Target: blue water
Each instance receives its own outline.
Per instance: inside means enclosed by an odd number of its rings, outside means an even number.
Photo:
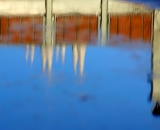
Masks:
[[[151,92],[151,84],[147,80],[147,76],[151,71],[151,50],[148,45],[144,45],[144,47],[109,47],[87,46],[86,49],[85,61],[83,75],[79,75],[79,71],[76,75],[74,73],[72,51],[71,46],[66,47],[65,61],[62,65],[60,53],[56,63],[55,47],[54,51],[52,68],[51,72],[46,71],[42,71],[41,49],[40,45],[35,47],[34,58],[33,65],[30,64],[30,55],[27,62],[25,56],[26,50],[25,46],[10,46],[0,45],[0,96],[1,94],[0,103],[0,130],[26,130],[30,129],[47,130],[107,130],[115,130],[119,129],[126,130],[138,130],[142,129],[149,130],[159,130],[160,128],[159,118],[153,117],[152,112],[153,102],[149,101],[149,96]]]
[[[77,72],[75,75],[73,64],[73,54],[71,45],[66,45],[65,58],[64,63],[62,62],[61,49],[61,45],[59,51],[58,60],[56,60],[56,47],[49,48],[46,52],[53,49],[52,66],[51,72],[47,70],[47,64],[44,72],[42,68],[42,52],[43,46],[35,46],[34,53],[34,59],[32,63],[31,60],[32,52],[29,50],[28,60],[26,60],[26,45],[0,45],[0,130],[160,130],[160,118],[153,116],[152,112],[155,102],[150,99],[152,85],[149,75],[152,73],[152,53],[151,44],[133,43],[118,44],[115,46],[86,46],[86,50],[84,62],[84,69],[82,74],[80,74],[79,67],[79,63],[77,63]],[[159,2],[148,0],[128,0],[129,2],[142,3],[154,8],[154,7],[159,8],[160,6]]]

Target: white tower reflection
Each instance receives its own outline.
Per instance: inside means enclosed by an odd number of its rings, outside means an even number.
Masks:
[[[65,57],[66,45],[64,44],[62,44],[62,49],[61,53],[62,57],[62,63],[64,66]]]
[[[79,62],[79,70],[81,75],[83,75],[84,65],[85,56],[86,50],[86,44],[73,44],[72,48],[73,54],[73,65],[75,75],[77,71],[76,67],[77,69],[77,65]],[[54,50],[54,46],[52,45],[49,46],[43,45],[41,47],[42,68],[43,72],[45,71],[46,67],[46,65],[48,65],[47,70],[48,68],[48,72],[51,72],[52,66],[53,59],[52,61],[54,51],[52,50]],[[64,44],[60,45],[56,45],[56,62],[58,61],[59,53],[60,47],[61,49],[61,55],[62,63],[63,65],[65,61],[66,45]],[[30,59],[32,65],[34,60],[34,56],[35,46],[33,45],[26,45],[26,61],[28,61],[29,57],[30,54]]]
[[[52,63],[53,51],[53,46],[47,46],[43,45],[42,48],[42,69],[44,73],[46,66],[47,63],[48,65],[48,72],[51,72],[52,67]]]
[[[34,60],[34,56],[35,46],[33,45],[26,45],[26,61],[28,61],[29,53],[30,55],[30,60],[32,66]]]
[[[85,56],[86,48],[86,44],[75,44],[77,43],[73,44],[72,50],[73,52],[73,61],[74,73],[76,74],[77,63],[79,62],[79,66],[80,74],[83,75],[84,65]]]
[[[57,43],[56,48],[56,63],[58,60],[60,47],[61,47],[61,54],[62,64],[64,65],[65,60],[66,46],[65,44],[59,45]]]
[[[56,48],[56,62],[58,62],[59,50],[59,45],[57,43]]]

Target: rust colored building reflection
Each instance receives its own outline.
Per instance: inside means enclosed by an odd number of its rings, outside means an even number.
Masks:
[[[56,41],[57,43],[66,42],[72,43],[76,42],[81,43],[83,42],[88,43],[92,43],[96,42],[98,35],[98,17],[93,15],[73,15],[69,16],[57,16],[56,19]]]
[[[0,43],[21,44],[42,44],[43,32],[43,17],[39,16],[5,16],[1,16],[0,19]]]
[[[146,13],[140,14],[141,13],[137,14],[120,14],[122,15],[115,14],[110,16],[110,28],[109,33],[110,37],[109,37],[111,45],[112,44],[114,44],[116,38],[113,36],[120,36],[120,38],[118,40],[121,42],[126,42],[138,40],[146,42],[151,42],[152,23],[152,13]]]

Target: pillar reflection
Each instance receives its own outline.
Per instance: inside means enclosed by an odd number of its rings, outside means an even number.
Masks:
[[[62,48],[61,52],[62,58],[62,63],[64,66],[65,57],[66,45],[64,44],[62,44]]]
[[[79,62],[79,70],[81,75],[83,75],[84,65],[85,56],[86,48],[86,44],[75,44],[77,43],[73,44],[72,48],[73,54],[73,63],[74,73],[76,74],[77,63]]]
[[[52,67],[52,63],[53,51],[53,46],[47,46],[43,45],[42,48],[42,69],[44,73],[46,66],[47,63],[48,65],[48,72],[51,72]]]
[[[57,43],[56,48],[56,62],[58,62],[59,50],[59,45]]]
[[[29,54],[30,56],[30,60],[32,66],[34,60],[34,56],[35,46],[33,45],[26,45],[26,61],[28,61]]]
[[[160,43],[159,45],[160,37],[160,33],[159,31],[155,31],[154,36],[153,51],[153,60],[152,58],[153,66],[152,70],[153,72],[152,86],[151,91],[151,99],[155,104],[152,110],[152,114],[158,116],[160,116]]]
[[[66,48],[66,44],[62,43],[64,44],[60,45],[56,44],[56,62],[58,62],[59,54],[60,48],[61,50],[61,56],[62,64],[63,66],[65,62],[65,58]]]

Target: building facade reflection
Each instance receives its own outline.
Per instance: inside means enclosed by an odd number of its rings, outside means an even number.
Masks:
[[[45,25],[45,1],[38,1],[30,2],[31,1],[21,2],[15,0],[15,2],[12,1],[3,2],[5,1],[0,1],[1,4],[5,6],[3,9],[0,9],[0,27],[0,33],[1,37],[0,39],[0,43],[19,44],[23,43],[26,44],[43,44],[44,36],[45,30],[49,27],[54,26],[54,36],[56,43],[63,42],[67,43],[84,42],[88,44],[96,44],[98,40],[98,42],[106,41],[104,39],[108,38],[109,45],[113,45],[117,42],[125,42],[125,43],[138,40],[146,42],[151,42],[153,33],[153,24],[156,20],[156,16],[154,20],[155,10],[143,5],[129,2],[125,1],[113,1],[103,2],[106,0],[79,1],[81,0],[73,1],[66,1],[72,4],[70,8],[64,6],[66,2],[65,0],[59,1],[53,1],[53,9],[51,13],[52,15],[52,21],[53,25]],[[84,5],[84,7],[80,7],[81,3],[89,3],[92,5]],[[16,4],[17,9],[13,9],[14,3],[18,3]],[[10,10],[5,7],[10,7]],[[105,3],[107,5],[101,5]],[[57,7],[60,6],[61,8]]]

